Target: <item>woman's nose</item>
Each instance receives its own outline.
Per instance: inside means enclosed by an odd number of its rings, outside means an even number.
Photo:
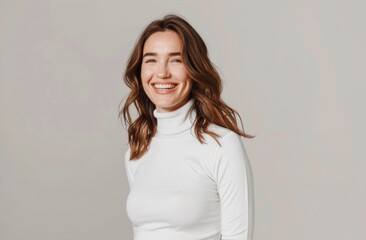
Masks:
[[[171,75],[168,69],[165,65],[166,64],[162,64],[159,68],[157,73],[157,77],[162,79],[171,77]]]

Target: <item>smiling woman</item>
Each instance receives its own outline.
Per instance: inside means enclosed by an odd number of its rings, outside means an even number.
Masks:
[[[163,32],[156,32],[149,37],[145,43],[143,50],[143,59],[141,69],[141,79],[144,90],[148,97],[155,105],[158,112],[165,112],[175,110],[184,105],[189,100],[189,96],[192,86],[192,82],[189,76],[186,68],[182,61],[181,53],[182,49],[182,43],[177,33],[176,32],[167,30]]]
[[[132,52],[123,78],[131,91],[120,114],[128,126],[129,148],[125,155],[125,163],[130,192],[127,199],[126,207],[128,216],[132,222],[135,240],[165,239],[184,240],[191,239],[204,240],[251,240],[253,236],[254,212],[254,198],[252,172],[248,157],[239,136],[250,138],[254,137],[239,128],[236,117],[240,117],[235,110],[226,105],[221,98],[222,85],[220,76],[209,60],[206,45],[200,36],[187,21],[177,15],[167,15],[163,19],[154,21],[144,30]],[[136,107],[138,114],[136,119],[131,118],[129,111],[131,104]]]

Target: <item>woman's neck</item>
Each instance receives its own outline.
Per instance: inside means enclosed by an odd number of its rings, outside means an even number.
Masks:
[[[167,135],[177,134],[185,131],[191,128],[195,117],[195,112],[193,111],[188,115],[189,111],[193,105],[195,99],[191,99],[185,104],[176,110],[169,112],[158,112],[156,108],[153,113],[157,121],[157,133]]]

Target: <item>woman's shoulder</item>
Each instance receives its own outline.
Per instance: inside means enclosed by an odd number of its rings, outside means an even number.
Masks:
[[[229,143],[233,141],[233,139],[235,140],[239,139],[240,141],[240,136],[235,132],[230,129],[214,124],[210,124],[208,128],[209,131],[216,133],[219,137],[218,139],[220,143],[226,144],[224,143],[227,142]],[[213,138],[212,140],[213,140],[216,142]]]
[[[210,124],[208,128],[208,130],[213,132],[217,134],[222,138],[223,138],[228,135],[238,135],[235,132],[227,128],[214,124]]]

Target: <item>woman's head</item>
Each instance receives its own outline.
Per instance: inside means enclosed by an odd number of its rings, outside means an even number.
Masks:
[[[156,107],[157,111],[162,112],[173,111],[184,105],[190,98],[192,82],[182,59],[182,42],[176,32],[167,29],[166,31],[153,33],[146,41],[144,45],[142,54],[143,54],[141,66],[141,81],[144,91],[148,97]]]
[[[195,132],[199,141],[204,142],[203,133],[207,133],[216,139],[218,135],[206,129],[211,122],[230,129],[243,136],[250,137],[238,128],[235,116],[236,111],[227,106],[221,99],[222,83],[218,73],[209,59],[206,45],[200,36],[192,26],[181,17],[174,15],[167,15],[162,19],[156,20],[150,23],[141,34],[130,56],[124,76],[125,83],[131,89],[121,113],[129,127],[128,131],[131,150],[131,159],[136,159],[142,156],[146,151],[151,139],[156,134],[156,120],[153,114],[155,108],[159,111],[172,111],[180,107],[191,98],[195,100],[192,108],[196,111]],[[129,109],[131,105],[135,106],[139,116],[133,121],[130,116]]]
[[[217,96],[217,92],[221,92],[221,82],[219,77],[208,57],[207,48],[201,37],[191,25],[181,17],[174,15],[167,15],[162,19],[151,22],[145,29],[140,36],[133,50],[126,69],[125,76],[125,82],[131,89],[134,93],[131,100],[137,101],[139,105],[146,103],[148,99],[152,101],[144,90],[143,85],[142,77],[144,73],[144,64],[143,60],[146,48],[146,45],[152,42],[152,38],[156,39],[157,36],[170,35],[172,36],[171,40],[179,39],[181,49],[179,49],[180,57],[188,75],[192,82],[192,89],[194,94],[190,95],[190,97],[198,98],[204,91],[207,94]],[[202,93],[197,93],[197,91],[202,91]],[[166,74],[170,74],[168,70]]]

